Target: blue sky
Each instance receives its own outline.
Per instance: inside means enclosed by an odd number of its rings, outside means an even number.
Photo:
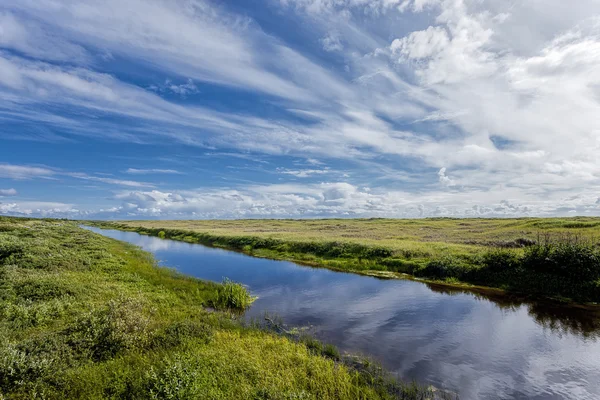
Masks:
[[[577,0],[576,5],[560,0],[273,0],[255,1],[155,0],[4,0],[0,5],[0,214],[79,218],[156,218],[513,216],[600,215],[600,0]]]

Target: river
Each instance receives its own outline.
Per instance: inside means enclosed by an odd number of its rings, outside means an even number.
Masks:
[[[414,380],[458,393],[461,399],[600,399],[600,318],[596,312],[571,307],[532,302],[525,303],[500,297],[492,298],[459,290],[451,290],[408,280],[388,280],[301,266],[293,263],[256,258],[234,252],[197,245],[145,236],[132,232],[86,228],[106,236],[137,245],[152,253],[161,264],[197,278],[221,282],[224,277],[245,284],[258,299],[246,313],[246,318],[262,318],[266,312],[278,315],[289,326],[310,326],[315,336],[325,342],[335,344],[340,350],[369,356],[406,380]]]

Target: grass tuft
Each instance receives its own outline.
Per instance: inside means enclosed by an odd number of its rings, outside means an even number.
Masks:
[[[222,283],[217,292],[217,295],[213,305],[216,309],[223,310],[233,310],[242,311],[249,307],[256,299],[256,297],[251,296],[247,288],[243,285],[225,278]]]

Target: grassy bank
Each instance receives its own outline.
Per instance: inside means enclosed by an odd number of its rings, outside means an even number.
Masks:
[[[230,281],[219,284],[200,281],[157,266],[151,256],[138,248],[86,231],[69,222],[0,218],[0,399],[143,399],[327,399],[428,398],[433,392],[414,385],[404,385],[392,379],[383,371],[363,363],[349,362],[332,347],[323,346],[308,338],[292,338],[240,323],[230,311],[248,306],[252,299],[246,290]]]
[[[97,226],[135,231],[140,233],[240,251],[257,256],[296,261],[306,264],[356,272],[378,271],[409,274],[418,277],[455,284],[465,283],[497,288],[538,298],[543,297],[565,301],[588,302],[600,302],[600,251],[597,243],[600,238],[600,218],[450,219],[444,218],[415,220],[263,220],[213,221],[141,221],[93,222]]]

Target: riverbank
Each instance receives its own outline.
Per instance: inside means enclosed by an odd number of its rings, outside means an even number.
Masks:
[[[433,395],[432,390],[396,381],[380,369],[340,355],[332,346],[323,346],[310,338],[283,336],[257,326],[246,326],[237,319],[231,309],[248,304],[251,300],[239,286],[225,286],[181,275],[170,269],[158,267],[151,256],[138,248],[82,229],[73,222],[8,218],[0,217],[0,398],[13,399],[187,398],[328,399],[427,398]]]
[[[524,219],[508,220],[482,219],[367,220],[306,220],[170,221],[123,221],[115,222],[93,221],[94,226],[132,231],[143,234],[240,251],[253,256],[292,261],[307,265],[385,277],[397,277],[404,273],[416,278],[459,287],[475,286],[493,288],[531,298],[544,298],[563,302],[600,303],[600,253],[595,238],[600,237],[600,218],[547,219]]]

